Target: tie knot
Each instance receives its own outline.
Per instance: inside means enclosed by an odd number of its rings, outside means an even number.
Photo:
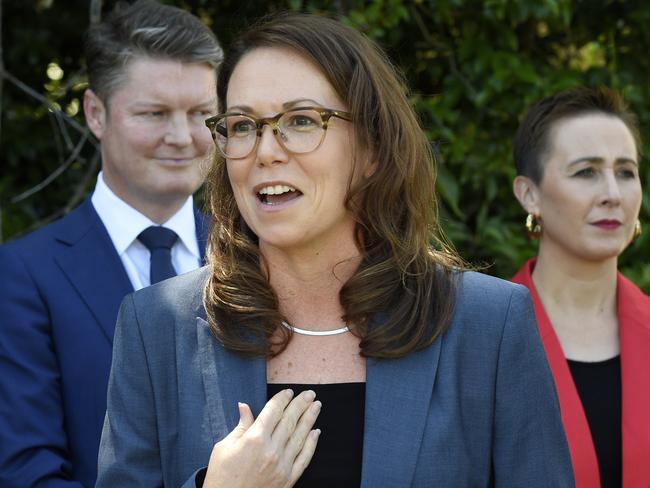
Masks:
[[[138,240],[144,244],[150,251],[154,249],[171,249],[174,244],[178,239],[178,235],[173,230],[160,226],[150,226],[138,235]]]

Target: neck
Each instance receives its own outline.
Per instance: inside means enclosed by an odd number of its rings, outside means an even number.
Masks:
[[[118,185],[112,183],[110,175],[104,172],[104,181],[110,190],[120,199],[155,223],[159,225],[163,224],[179,211],[186,201],[189,195],[173,195],[163,198],[157,194],[156,198],[148,199],[145,194],[135,198],[130,192],[126,191]]]
[[[617,257],[600,261],[588,261],[553,250],[540,245],[537,262],[532,275],[533,281],[537,290],[544,302],[561,308],[586,311],[616,311]]]
[[[342,320],[343,311],[339,297],[341,288],[355,272],[362,258],[354,244],[349,246],[341,245],[335,250],[330,249],[287,251],[261,245],[261,250],[270,272],[270,282],[278,297],[280,310],[287,318],[290,324],[297,327],[313,330],[329,330],[345,325]]]

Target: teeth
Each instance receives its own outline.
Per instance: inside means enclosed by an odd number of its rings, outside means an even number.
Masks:
[[[259,190],[259,194],[264,195],[277,195],[289,192],[295,192],[296,190],[295,188],[284,185],[275,185],[273,186],[267,186]]]

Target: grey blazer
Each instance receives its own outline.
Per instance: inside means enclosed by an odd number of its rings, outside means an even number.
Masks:
[[[454,315],[448,331],[428,348],[396,360],[368,360],[361,487],[574,487],[568,448],[562,426],[556,393],[538,334],[528,293],[524,287],[469,271],[461,275]],[[127,295],[122,305],[115,334],[113,362],[108,391],[108,408],[100,447],[98,487],[194,487],[196,471],[207,465],[213,444],[225,437],[238,423],[237,401],[248,402],[256,416],[266,403],[266,360],[245,358],[220,346],[209,330],[202,305],[202,289],[209,272],[207,267]]]

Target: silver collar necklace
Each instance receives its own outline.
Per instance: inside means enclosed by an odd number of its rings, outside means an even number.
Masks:
[[[310,336],[331,336],[340,334],[345,333],[349,331],[349,327],[346,326],[336,329],[320,331],[315,331],[303,329],[290,325],[286,321],[282,321],[282,325],[293,332],[303,335]]]

